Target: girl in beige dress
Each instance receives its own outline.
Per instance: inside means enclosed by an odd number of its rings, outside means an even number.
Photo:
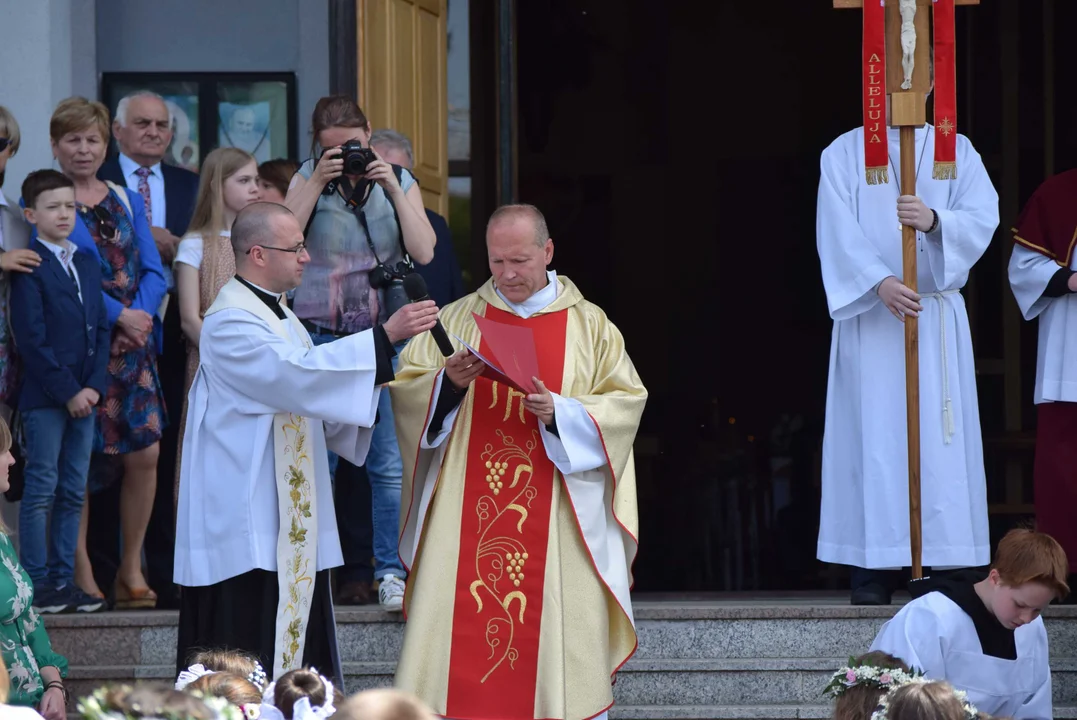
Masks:
[[[257,162],[253,156],[243,150],[227,147],[214,150],[206,158],[202,167],[198,197],[189,230],[179,244],[174,266],[182,329],[188,346],[184,400],[179,425],[179,453],[177,461],[175,494],[178,505],[179,466],[182,462],[182,446],[187,413],[187,395],[199,364],[199,340],[204,314],[223,286],[234,276],[236,268],[230,237],[230,229],[237,213],[249,204],[261,199]]]

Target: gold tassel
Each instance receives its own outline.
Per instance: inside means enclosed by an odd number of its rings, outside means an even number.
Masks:
[[[879,167],[870,167],[866,168],[866,180],[869,185],[885,184],[889,183],[887,166],[883,166]]]
[[[936,180],[957,180],[957,171],[956,162],[935,162],[932,177]]]

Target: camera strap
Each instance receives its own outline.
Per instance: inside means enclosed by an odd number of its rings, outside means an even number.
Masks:
[[[346,203],[358,219],[366,237],[367,244],[373,255],[377,265],[385,266],[377,254],[365,214],[365,206],[375,183],[369,180],[362,181],[353,188],[350,187],[350,180],[341,176],[340,181],[342,187],[348,195]],[[409,269],[414,269],[414,265],[403,241],[403,232],[396,207],[391,198],[386,194],[386,198],[390,204],[399,233],[398,239],[403,259]],[[402,167],[397,165],[391,165],[399,183],[402,181]]]

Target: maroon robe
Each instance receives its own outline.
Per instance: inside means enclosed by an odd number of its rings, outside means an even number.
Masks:
[[[1034,500],[1038,530],[1054,537],[1066,551],[1072,572],[1077,571],[1077,524],[1073,519],[1077,504],[1077,416],[1077,402],[1049,402],[1038,405],[1037,434],[1034,467]],[[1050,258],[1062,268],[1070,268],[1077,239],[1077,170],[1071,170],[1051,177],[1037,189],[1024,208],[1013,230],[1014,242]]]

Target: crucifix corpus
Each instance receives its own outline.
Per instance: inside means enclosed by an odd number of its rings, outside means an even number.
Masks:
[[[889,96],[889,125],[900,129],[900,195],[916,195],[915,130],[926,124],[926,94],[932,90],[932,59],[934,66],[935,153],[933,179],[956,179],[956,70],[954,5],[978,5],[980,0],[833,0],[834,8],[863,8],[863,113],[866,181],[870,185],[889,185],[886,100]],[[919,350],[917,317],[904,317],[911,567],[914,580],[922,577],[920,401],[919,396]],[[916,228],[902,225],[903,284],[917,292]]]

